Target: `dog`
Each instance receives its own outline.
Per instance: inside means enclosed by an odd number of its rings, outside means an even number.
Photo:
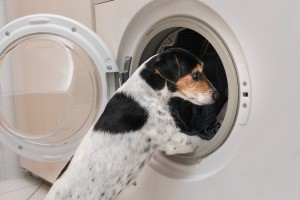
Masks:
[[[85,136],[71,160],[62,172],[61,176],[55,182],[46,196],[46,200],[66,200],[70,199],[99,200],[114,200],[122,190],[136,178],[139,172],[150,159],[154,152],[161,151],[168,155],[188,153],[195,151],[199,137],[195,136],[189,136],[180,132],[168,109],[168,102],[171,97],[179,97],[198,105],[206,105],[214,103],[217,92],[209,82],[203,72],[203,64],[196,56],[185,50],[174,47],[150,58],[136,70],[133,74],[116,92],[107,104],[100,118]]]

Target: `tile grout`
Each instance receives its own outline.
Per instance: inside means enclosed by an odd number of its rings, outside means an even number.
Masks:
[[[26,199],[29,200],[31,199],[31,196],[32,198],[34,194],[41,188],[44,183],[42,181],[41,183],[37,189]]]
[[[42,182],[38,184],[35,184],[29,185],[22,187],[21,187],[17,189],[12,190],[7,192],[1,193],[0,196],[6,194],[10,193],[23,189],[30,187],[35,186],[40,184],[44,184]],[[40,187],[42,185],[38,186]]]

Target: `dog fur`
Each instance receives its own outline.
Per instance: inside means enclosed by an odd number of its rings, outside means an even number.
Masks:
[[[203,73],[203,64],[193,54],[181,49],[171,49],[151,58],[139,67],[124,85],[119,89],[108,103],[103,113],[93,128],[86,134],[68,166],[63,170],[62,175],[55,182],[47,195],[46,200],[66,200],[71,199],[98,200],[114,200],[123,189],[135,179],[139,172],[149,160],[155,151],[160,151],[170,155],[172,154],[193,152],[196,149],[199,138],[195,136],[192,137],[180,132],[169,112],[168,107],[168,100],[172,97],[177,96],[199,105],[210,104],[214,102],[215,91]]]

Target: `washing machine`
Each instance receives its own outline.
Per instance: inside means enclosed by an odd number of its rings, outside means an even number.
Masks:
[[[153,156],[148,166],[144,168],[133,185],[119,195],[119,200],[134,199],[156,200],[163,199],[208,199],[212,200],[237,199],[271,199],[299,199],[299,112],[298,75],[297,57],[300,51],[300,27],[298,10],[300,5],[297,1],[243,1],[231,0],[226,2],[202,0],[139,0],[116,0],[110,1],[96,0],[91,3],[91,14],[96,34],[83,25],[71,19],[55,15],[39,15],[23,17],[9,24],[1,30],[0,57],[1,62],[0,74],[1,140],[23,157],[43,164],[42,171],[48,170],[45,165],[62,162],[61,166],[69,159],[84,134],[99,116],[107,101],[118,87],[149,57],[171,47],[179,47],[188,49],[204,61],[211,81],[215,83],[224,100],[217,114],[219,124],[216,134],[211,138],[205,138],[198,149],[192,154],[167,156],[159,152]]]

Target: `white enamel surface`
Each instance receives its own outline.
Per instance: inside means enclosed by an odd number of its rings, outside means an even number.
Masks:
[[[150,34],[156,30],[148,28],[169,17],[178,16],[184,16],[203,21],[215,30],[218,35],[224,40],[234,60],[240,84],[240,99],[239,106],[248,105],[246,111],[240,106],[237,120],[228,138],[219,149],[193,166],[186,166],[174,163],[159,155],[154,159],[151,167],[144,170],[137,180],[137,186],[133,186],[127,191],[121,194],[120,199],[177,199],[207,199],[211,200],[224,199],[243,199],[247,200],[258,199],[264,200],[269,199],[287,199],[298,200],[299,196],[299,128],[298,124],[299,114],[299,84],[297,83],[299,71],[297,58],[300,51],[300,43],[299,36],[300,32],[299,13],[300,4],[296,1],[285,2],[281,1],[255,1],[243,2],[235,0],[226,1],[180,1],[140,1],[136,4],[132,1],[115,1],[110,4],[99,6],[96,10],[106,9],[107,13],[99,12],[99,23],[97,27],[98,34],[104,37],[110,47],[117,56],[118,63],[122,63],[125,56],[135,56],[140,53],[135,50],[145,38],[145,35]],[[123,9],[126,5],[130,5],[131,13]],[[250,99],[243,96],[243,92],[248,92]],[[107,24],[103,19],[113,19]],[[117,13],[109,12],[110,9],[119,11]],[[121,20],[121,16],[129,16]],[[243,82],[251,83],[245,86]]]

